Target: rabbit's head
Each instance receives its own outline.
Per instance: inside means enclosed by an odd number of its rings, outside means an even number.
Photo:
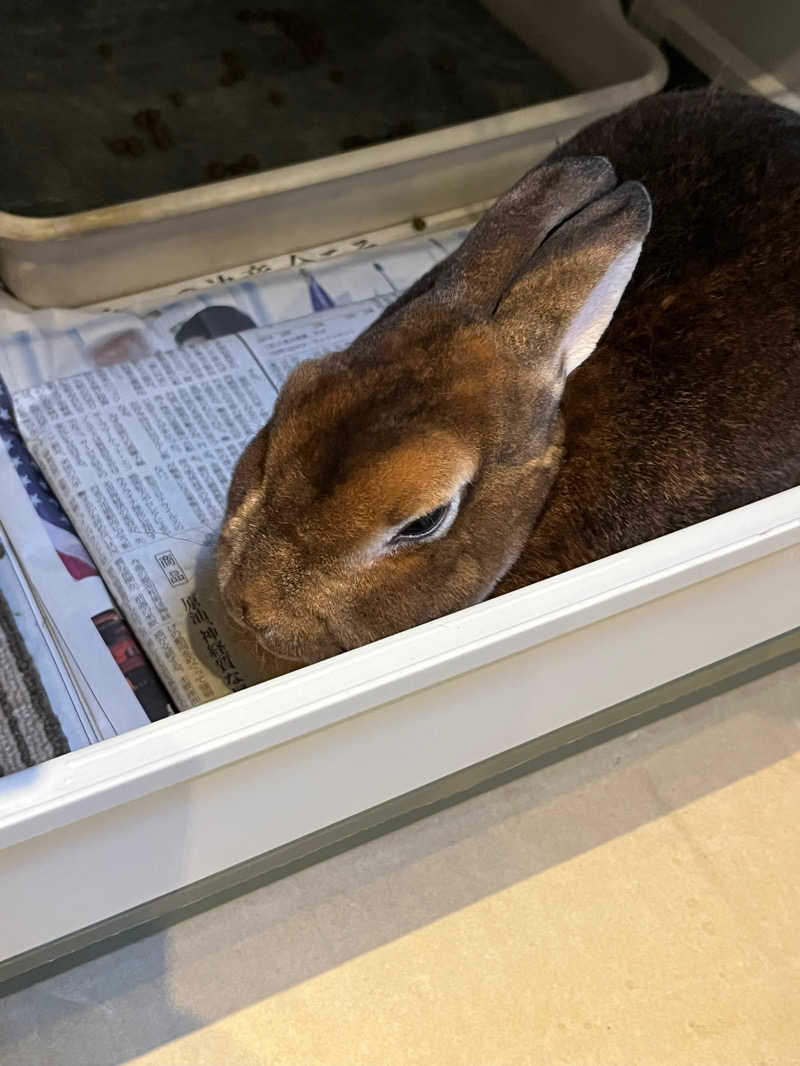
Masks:
[[[542,508],[562,458],[562,432],[558,409],[567,377],[591,354],[629,281],[650,223],[649,196],[637,182],[615,186],[614,170],[606,160],[590,156],[542,166],[526,175],[485,214],[459,249],[416,283],[346,350],[299,365],[280,393],[270,422],[247,447],[234,473],[218,553],[218,573],[223,599],[233,619],[253,629],[264,646],[277,655],[309,663],[484,600],[518,557]]]

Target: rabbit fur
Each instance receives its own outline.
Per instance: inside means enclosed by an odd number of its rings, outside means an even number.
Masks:
[[[246,449],[234,474],[216,560],[221,594],[230,616],[279,658],[311,662],[568,570],[800,483],[800,116],[758,98],[704,90],[655,95],[583,130],[499,198],[454,253],[417,282],[345,351],[301,364],[280,393],[271,420]],[[409,523],[433,512],[444,517],[429,537],[406,537]]]

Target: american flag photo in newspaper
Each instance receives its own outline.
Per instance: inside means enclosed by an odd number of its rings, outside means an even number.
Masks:
[[[94,576],[98,573],[88,554],[23,441],[15,422],[11,400],[5,384],[0,378],[0,436],[20,479],[55,550],[70,575],[76,580]]]

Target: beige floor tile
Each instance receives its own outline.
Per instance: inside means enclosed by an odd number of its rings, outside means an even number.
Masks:
[[[746,1066],[800,1063],[800,929],[798,922],[800,847],[796,825],[800,804],[800,756],[796,756],[417,930],[251,1006],[136,1060],[136,1066],[295,1064],[306,1066],[397,1066],[415,1063],[513,1066],[525,1064],[666,1064]]]
[[[518,1066],[761,1066],[800,1066],[800,667],[793,667],[532,774],[84,965],[19,992],[0,1005],[1,1066],[358,1066]]]

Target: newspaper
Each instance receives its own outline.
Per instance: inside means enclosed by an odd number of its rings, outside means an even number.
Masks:
[[[99,739],[239,689],[264,676],[258,653],[230,632],[214,596],[213,555],[233,466],[247,442],[266,423],[283,380],[298,362],[347,345],[412,281],[461,242],[465,229],[399,245],[320,265],[302,263],[281,274],[184,297],[134,315],[128,312],[63,312],[56,321],[49,312],[34,313],[0,345],[0,373],[7,389],[7,407],[0,393],[0,424],[13,405],[13,431],[19,433],[19,448],[0,449],[0,500],[15,500],[12,507],[0,502],[0,518],[81,702],[84,725]],[[35,493],[21,479],[20,448],[29,456]],[[77,578],[64,561],[65,548],[72,568],[82,549],[84,570]],[[74,535],[74,543],[55,545],[53,529]],[[64,518],[59,523],[46,508],[52,502]]]
[[[0,494],[0,520],[19,578],[27,582],[29,604],[51,638],[51,645],[56,649],[77,720],[87,742],[104,739],[172,713],[172,706],[164,687],[135,644],[133,635],[121,616],[83,543],[78,537],[12,422],[9,394],[0,389]],[[68,735],[74,716],[58,714]]]

